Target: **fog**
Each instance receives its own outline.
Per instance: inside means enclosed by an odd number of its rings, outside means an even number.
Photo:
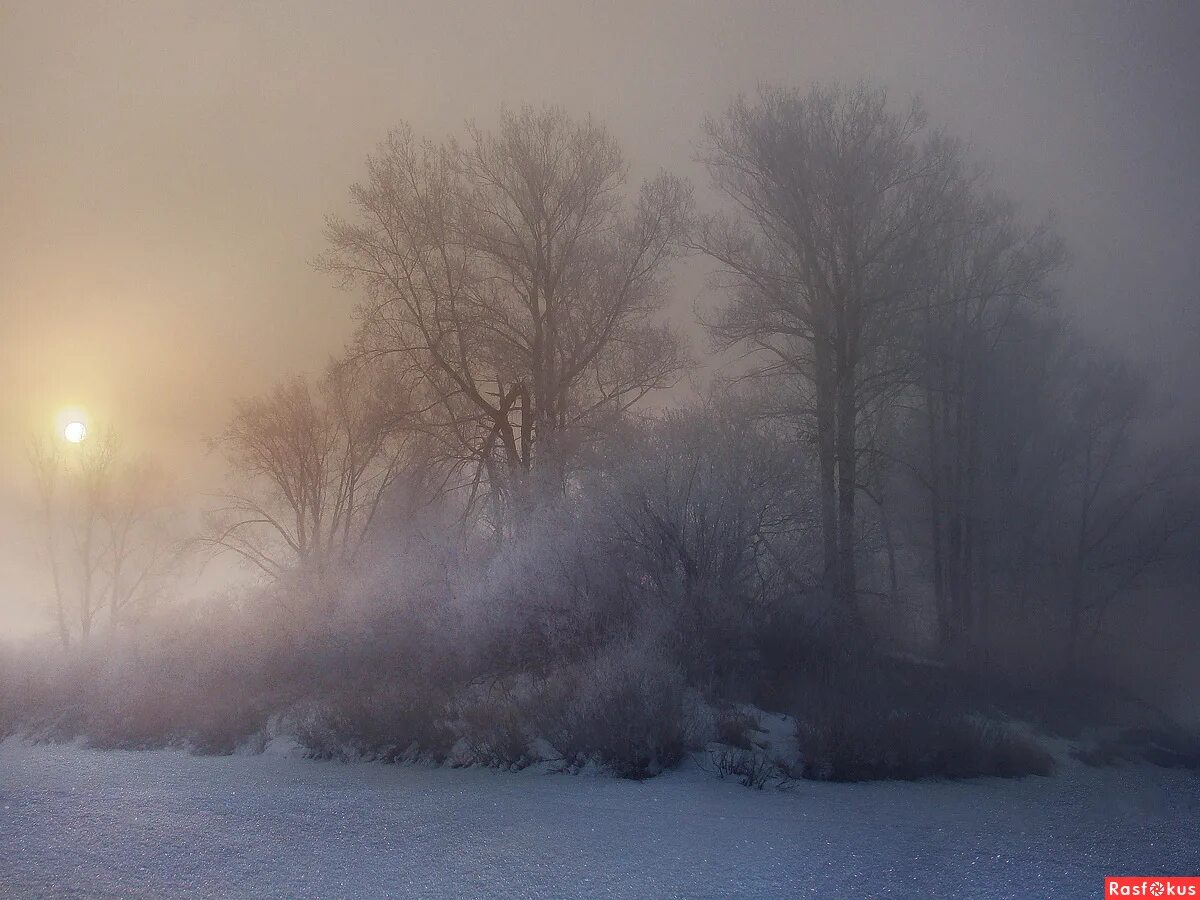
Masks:
[[[821,883],[840,893],[1086,895],[1115,871],[1178,872],[1200,849],[1180,814],[1196,806],[1200,751],[1200,261],[1200,5],[1168,2],[849,2],[375,3],[0,3],[0,684],[0,805],[20,826],[0,830],[0,888],[38,896],[247,894],[380,896],[402,884],[443,894],[692,894],[792,896]],[[78,808],[88,823],[101,851],[78,856]],[[694,829],[662,841],[663,816]],[[516,773],[612,776],[532,781]]]
[[[310,264],[322,248],[322,217],[345,207],[347,185],[362,177],[364,157],[389,128],[404,120],[429,136],[454,133],[465,119],[493,120],[500,105],[552,102],[607,123],[639,172],[663,167],[701,182],[693,151],[701,120],[761,81],[795,84],[874,78],[899,97],[922,94],[933,118],[969,139],[1032,219],[1054,209],[1071,254],[1064,295],[1085,327],[1153,366],[1187,411],[1199,377],[1196,238],[1200,232],[1200,120],[1194,100],[1200,15],[1190,4],[1058,3],[686,3],[640,4],[292,4],[285,8],[239,4],[0,4],[0,170],[4,173],[0,223],[0,372],[9,388],[0,399],[0,536],[0,628],[16,635],[44,625],[38,594],[46,589],[31,565],[24,442],[66,405],[78,406],[170,464],[195,489],[220,471],[204,453],[204,441],[219,431],[234,399],[291,372],[317,370],[350,334],[352,301]],[[677,276],[675,306],[689,329],[693,300],[707,301],[702,280]]]

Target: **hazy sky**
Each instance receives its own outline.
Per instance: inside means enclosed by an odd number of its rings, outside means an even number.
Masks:
[[[309,264],[322,246],[322,217],[340,208],[368,153],[387,129],[406,119],[421,132],[440,136],[473,116],[486,123],[501,103],[552,102],[605,119],[643,172],[661,166],[698,178],[690,150],[702,118],[757,82],[875,79],[901,97],[919,91],[935,119],[971,141],[1031,220],[1055,209],[1074,262],[1065,282],[1068,302],[1100,337],[1127,345],[1182,396],[1200,381],[1200,3],[877,0],[873,2],[608,2],[68,3],[0,0],[0,423],[0,636],[39,622],[30,561],[37,546],[27,535],[24,441],[66,405],[79,405],[200,485],[212,474],[202,441],[218,431],[234,396],[257,390],[282,374],[319,368],[349,333],[352,300]],[[696,280],[686,279],[680,310],[690,311]]]

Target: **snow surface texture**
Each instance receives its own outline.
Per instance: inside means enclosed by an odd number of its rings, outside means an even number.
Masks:
[[[753,791],[689,768],[641,783],[594,777],[319,762],[300,759],[276,742],[263,756],[197,757],[174,751],[102,752],[72,746],[34,746],[12,740],[0,744],[0,897],[659,897],[790,896],[1099,897],[1105,874],[1200,874],[1200,779],[1195,774],[1137,766],[1094,770],[1069,762],[1055,778],[846,785],[801,782],[789,791]]]

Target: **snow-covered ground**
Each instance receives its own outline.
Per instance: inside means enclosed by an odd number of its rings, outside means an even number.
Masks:
[[[1193,774],[1142,767],[1093,770],[1071,763],[1056,777],[954,783],[800,784],[788,791],[751,791],[690,768],[641,783],[598,777],[312,762],[277,751],[258,756],[197,757],[178,752],[99,752],[75,746],[34,746],[12,740],[0,744],[0,897],[654,897],[795,896],[1100,897],[1104,874],[1200,874],[1200,778]]]

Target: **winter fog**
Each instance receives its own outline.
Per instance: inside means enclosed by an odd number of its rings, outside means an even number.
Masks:
[[[0,440],[0,896],[879,896],[1101,896],[1111,876],[1199,876],[1200,748],[1200,263],[1200,8],[1173,2],[511,3],[0,3]]]

